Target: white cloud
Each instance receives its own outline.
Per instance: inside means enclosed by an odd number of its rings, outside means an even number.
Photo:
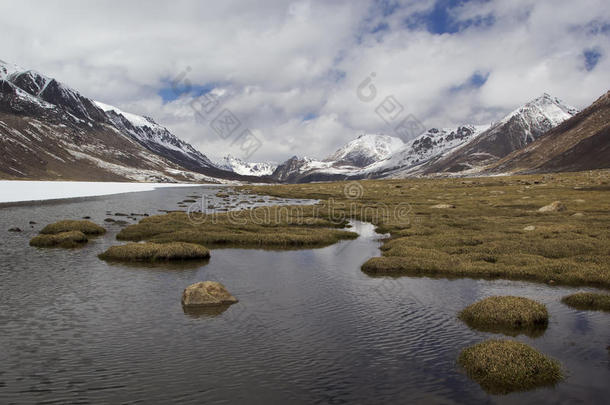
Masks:
[[[467,29],[441,35],[428,32],[420,14],[434,5],[434,1],[401,1],[399,7],[388,7],[391,2],[310,0],[290,2],[272,0],[256,2],[239,1],[207,2],[185,1],[169,2],[15,2],[6,4],[0,17],[0,34],[4,41],[1,58],[51,75],[89,96],[130,111],[149,115],[214,159],[230,152],[239,155],[231,139],[223,140],[207,126],[197,122],[189,104],[193,96],[187,95],[165,104],[158,92],[189,66],[187,78],[194,86],[214,84],[225,92],[223,103],[265,143],[252,159],[283,160],[294,154],[322,157],[363,131],[391,133],[392,129],[375,114],[375,107],[386,95],[394,95],[408,113],[413,113],[428,126],[450,126],[466,123],[487,123],[546,91],[582,108],[606,91],[610,69],[608,32],[591,33],[587,26],[593,21],[610,23],[610,11],[603,0],[566,1],[558,0],[473,1],[451,11],[451,16]],[[378,97],[369,104],[356,98],[357,85],[374,71]],[[593,71],[584,70],[583,50],[597,48],[603,55]],[[464,85],[476,71],[489,77],[481,88]],[[473,21],[494,21],[490,24],[468,24]],[[406,24],[418,15],[420,24]]]

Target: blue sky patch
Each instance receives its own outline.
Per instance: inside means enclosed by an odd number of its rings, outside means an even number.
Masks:
[[[583,56],[585,60],[585,68],[588,72],[589,71],[593,70],[598,63],[601,58],[602,55],[600,51],[595,49],[588,49],[583,52]]]
[[[454,93],[464,90],[479,88],[485,84],[488,79],[490,72],[484,73],[479,72],[475,72],[463,83],[453,87],[449,90]]]
[[[303,121],[308,121],[317,118],[318,116],[317,114],[313,112],[308,112],[310,113],[305,114],[303,118]]]
[[[167,103],[175,100],[181,96],[186,95],[191,95],[194,97],[198,97],[209,92],[218,86],[216,83],[207,83],[202,85],[192,84],[188,84],[183,81],[174,85],[171,81],[164,81],[164,86],[156,93],[162,97],[163,103]]]
[[[437,0],[432,8],[428,11],[416,14],[408,18],[405,22],[406,26],[411,29],[415,29],[424,27],[430,32],[434,34],[454,34],[470,27],[491,27],[495,22],[495,17],[491,14],[484,16],[477,16],[476,18],[460,21],[456,20],[453,13],[454,9],[467,3],[473,1],[481,3],[489,0]]]

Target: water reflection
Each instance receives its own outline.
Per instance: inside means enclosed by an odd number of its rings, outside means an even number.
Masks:
[[[204,307],[200,307],[184,306],[182,307],[184,314],[191,318],[195,319],[204,318],[211,318],[216,317],[222,314],[230,308],[231,304],[219,305]]]

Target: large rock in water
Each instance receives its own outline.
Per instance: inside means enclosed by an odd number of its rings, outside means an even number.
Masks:
[[[185,289],[182,295],[182,305],[185,307],[199,307],[214,306],[232,304],[239,301],[231,295],[221,283],[209,281],[195,283],[189,286]]]

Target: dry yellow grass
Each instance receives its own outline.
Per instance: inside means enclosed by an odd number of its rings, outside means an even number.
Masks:
[[[319,217],[311,207],[295,207],[263,207],[255,209],[205,215],[199,214],[189,217],[186,213],[176,212],[145,218],[137,224],[125,228],[117,235],[117,239],[135,241],[145,240],[158,243],[183,242],[202,244],[212,247],[228,246],[245,247],[289,248],[316,247],[330,245],[342,239],[351,239],[357,237],[356,233],[342,230],[336,228],[346,226],[344,221],[334,223],[322,213]]]
[[[82,231],[69,231],[53,234],[45,234],[36,236],[30,240],[30,246],[39,247],[54,247],[71,248],[81,246],[88,242],[87,236]]]
[[[585,292],[580,292],[562,298],[563,303],[571,307],[582,310],[595,310],[610,311],[610,294],[606,294]]]
[[[265,194],[283,198],[311,198],[323,200],[321,206],[329,217],[357,219],[372,222],[381,231],[392,236],[382,244],[382,257],[372,258],[363,265],[363,271],[373,274],[403,274],[421,276],[500,278],[610,288],[610,171],[595,171],[578,173],[462,179],[365,180],[357,182],[362,189],[361,198],[350,200],[344,194],[347,182],[270,186],[247,186],[243,188],[257,194]],[[540,208],[559,200],[566,208],[561,211],[539,212]],[[431,208],[444,203],[455,208],[447,209]]]
[[[527,345],[519,342],[507,340],[489,340],[464,349],[459,356],[458,362],[472,379],[479,383],[483,389],[492,394],[506,394],[512,392],[529,390],[544,386],[554,385],[562,379],[562,373],[560,364]]]
[[[99,255],[100,259],[111,261],[146,261],[150,262],[159,261],[169,261],[198,260],[210,258],[209,250],[200,245],[180,242],[173,243],[160,244],[154,243],[129,243],[125,245],[113,246],[108,249],[103,253]]]
[[[471,327],[482,331],[498,333],[503,333],[511,336],[515,336],[521,333],[534,337],[541,335],[548,325],[548,311],[544,305],[536,301],[522,297],[508,296],[492,296],[479,301],[472,304],[461,311],[458,316],[464,322]]]
[[[63,232],[72,231],[79,231],[87,235],[100,235],[105,233],[106,231],[104,228],[90,221],[86,220],[63,220],[46,226],[39,232],[42,234],[55,234]]]

